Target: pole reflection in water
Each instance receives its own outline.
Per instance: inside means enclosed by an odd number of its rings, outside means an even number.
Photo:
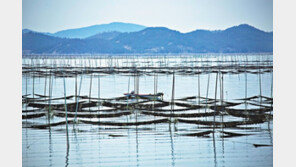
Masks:
[[[170,138],[171,148],[171,152],[172,166],[174,167],[175,165],[175,160],[174,147],[174,143],[173,136],[172,132],[171,123],[169,123],[169,128]]]
[[[139,166],[139,147],[138,134],[138,127],[136,124],[136,155],[137,167]]]
[[[52,152],[53,154],[52,149],[52,138],[51,133],[51,129],[50,126],[48,130],[49,138],[49,166],[52,166]]]
[[[80,143],[78,139],[78,134],[76,133],[80,131],[79,130],[77,124],[73,124],[73,129],[72,129],[74,136],[74,143],[72,144],[73,146],[75,142],[76,155],[77,153],[78,159],[80,159],[81,161],[82,157],[81,156]]]
[[[68,167],[69,163],[69,149],[68,136],[67,137],[67,144],[66,155],[65,160],[66,158],[65,163],[65,167]]]

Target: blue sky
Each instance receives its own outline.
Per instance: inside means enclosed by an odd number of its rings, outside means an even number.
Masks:
[[[28,28],[36,31],[45,32],[54,32],[66,29],[83,27],[97,24],[101,24],[113,22],[121,22],[134,23],[149,26],[161,26],[176,30],[183,32],[187,32],[199,29],[207,29],[214,30],[223,29],[244,23],[249,24],[265,31],[273,31],[273,4],[272,0],[22,0],[22,22],[23,28]]]

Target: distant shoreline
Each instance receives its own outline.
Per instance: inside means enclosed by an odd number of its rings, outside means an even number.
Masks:
[[[248,56],[268,55],[273,56],[273,52],[269,52],[247,53],[244,52],[240,53],[136,53],[130,54],[132,53],[122,54],[22,54],[22,58],[39,57],[59,57],[63,56],[76,57],[127,57],[140,56],[155,57],[159,56],[163,57],[170,56],[215,56],[224,55],[222,56],[229,55],[250,55]]]

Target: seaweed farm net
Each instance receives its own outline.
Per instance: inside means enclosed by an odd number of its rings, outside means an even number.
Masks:
[[[81,156],[87,159],[82,164],[88,166],[97,166],[98,163],[104,166],[118,165],[115,158],[125,162],[121,166],[171,166],[199,164],[206,166],[225,166],[242,163],[246,166],[254,165],[261,166],[270,166],[272,162],[272,130],[273,108],[272,81],[273,68],[272,63],[272,55],[265,54],[259,55],[189,55],[117,56],[49,56],[28,55],[23,57],[22,111],[23,129],[23,164],[30,167],[33,162],[39,166],[53,164],[79,165],[80,161],[70,155]],[[40,154],[46,162],[39,160],[29,161],[34,158],[34,152],[40,152],[36,144],[29,143],[41,134],[41,146],[47,147],[48,152]],[[56,140],[60,143],[62,151],[65,155],[65,160],[60,160],[52,153],[52,140]],[[116,148],[108,151],[100,151],[106,149],[110,149],[110,144],[116,141],[124,145],[116,144]],[[80,144],[90,149],[80,151],[75,147]],[[100,158],[93,160],[88,153],[93,154]],[[155,149],[152,154],[149,150],[152,144]],[[235,145],[237,149],[232,150],[230,145]],[[47,142],[42,138],[50,137]],[[194,147],[196,152],[191,152]],[[136,140],[131,143],[125,142]],[[250,153],[258,156],[253,157]]]

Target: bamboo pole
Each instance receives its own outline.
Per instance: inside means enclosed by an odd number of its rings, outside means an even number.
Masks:
[[[134,90],[135,94],[136,94],[138,94],[137,89],[137,82],[138,84],[137,79],[137,74],[135,74],[134,83]],[[135,111],[135,112],[136,117],[135,115],[136,120],[136,124],[138,120],[138,116],[137,111],[133,110]],[[138,105],[138,99],[137,95],[136,95],[135,95],[136,101]],[[137,125],[136,128],[137,130]]]
[[[34,100],[35,88],[35,78],[33,73],[33,85],[32,90],[33,98]]]
[[[155,105],[156,96],[155,96],[157,92],[156,91],[156,84],[157,86],[156,79],[156,73],[154,73],[154,91],[153,104],[153,110]]]
[[[198,79],[198,103],[200,106],[200,70],[199,68]]]
[[[260,97],[259,98],[260,102],[259,100],[260,104],[260,110],[261,108],[262,101],[262,97],[261,82],[261,73],[260,75],[261,71],[259,65],[260,59],[259,61],[260,57],[258,57],[257,60],[258,75],[259,85],[259,95]]]
[[[172,86],[172,90],[171,105],[171,115],[174,109],[174,105],[175,93],[175,72],[173,72],[173,77]]]
[[[52,84],[51,86],[52,82],[52,78],[51,74],[52,76],[51,71],[50,69],[49,74],[49,81],[48,85],[49,83],[48,90],[49,100],[50,102],[51,96],[50,97],[51,93],[50,95],[51,91],[50,93],[51,89]],[[49,104],[50,104],[51,103],[49,103]]]
[[[74,122],[77,123],[77,112],[78,108],[79,104],[78,106],[79,102],[79,98],[81,90],[83,76],[82,74],[81,76],[79,88],[79,91],[77,99],[75,113]]]
[[[27,91],[28,79],[28,75],[26,75],[26,89],[25,87],[26,94],[27,96]]]
[[[69,141],[68,126],[68,120],[67,109],[67,105],[66,90],[66,86],[65,77],[63,77],[64,85],[64,90],[65,104],[65,112],[66,126],[66,130],[67,144],[67,151],[69,148]]]
[[[217,106],[216,100],[217,98],[217,89],[218,77],[218,73],[216,74],[216,78],[215,91],[215,108],[214,106],[215,110],[216,112]],[[216,115],[214,111],[214,115],[213,126],[213,130],[215,130],[215,121]]]
[[[92,82],[92,73],[90,77],[90,82],[89,95],[89,104],[91,101],[91,96]],[[89,110],[90,112],[90,108],[89,106]]]
[[[261,110],[262,98],[262,94],[261,81],[261,71],[259,67],[259,83],[260,97],[260,108]]]
[[[98,74],[98,110],[100,110],[100,77]]]
[[[45,98],[46,97],[46,93],[47,81],[47,76],[45,74],[45,80],[44,93]],[[46,71],[47,73],[47,70]]]
[[[77,71],[75,74],[75,101],[77,104]]]
[[[50,120],[51,106],[52,91],[52,83],[53,85],[52,80],[51,71],[50,69],[49,83],[49,90],[48,95],[49,93],[49,99],[48,104],[49,102],[48,115],[48,122],[50,125]]]
[[[158,90],[158,75],[156,73],[156,80],[155,91],[157,94]]]
[[[136,94],[136,73],[134,73],[134,91]]]
[[[247,73],[245,69],[245,110],[247,110]]]
[[[273,71],[271,74],[271,97],[273,101]],[[273,107],[273,102],[272,100],[271,107]],[[270,113],[271,115],[271,110]]]
[[[221,100],[223,104],[224,102],[224,84],[223,73],[219,73],[221,74],[221,88],[222,86],[221,93]],[[221,120],[222,118],[222,124],[224,121],[224,117],[222,112]],[[221,127],[222,129],[222,133],[224,131],[224,127],[222,125]],[[225,109],[226,108],[223,108],[223,113]]]
[[[130,78],[129,76],[128,83],[128,90],[127,92],[129,95],[130,91]],[[129,96],[127,96],[127,108],[128,110],[129,100],[128,102]]]
[[[221,99],[223,99],[222,96],[222,90],[223,92],[222,87],[222,75],[223,75],[221,71],[220,70],[219,68],[219,80],[218,78],[219,82],[219,84],[220,92],[219,90],[220,96],[220,103],[221,107],[223,104],[223,100]]]
[[[209,73],[208,76],[207,88],[206,97],[206,102],[205,113],[206,113],[208,106],[208,97],[209,89],[210,77],[211,73]]]

